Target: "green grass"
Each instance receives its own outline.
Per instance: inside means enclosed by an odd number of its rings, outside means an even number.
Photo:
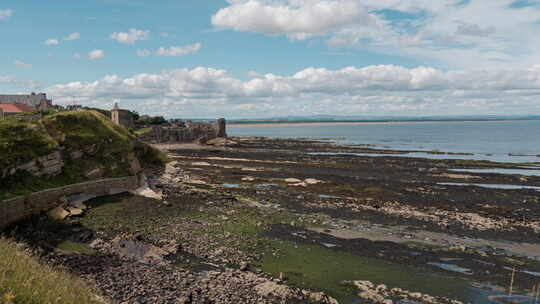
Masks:
[[[133,149],[132,143],[134,138],[127,129],[114,123],[104,115],[95,111],[76,111],[72,112],[63,112],[45,117],[43,123],[51,136],[60,144],[71,150],[77,150],[86,149],[93,145],[97,146],[98,151],[109,153],[116,152],[120,152]]]
[[[57,245],[57,248],[65,252],[73,253],[92,254],[93,250],[87,245],[82,243],[74,242],[69,240],[65,240]]]
[[[136,134],[141,135],[139,134],[144,134],[149,132],[153,130],[152,129],[151,127],[145,127],[147,128],[142,128],[135,131],[133,132]]]
[[[85,283],[66,272],[55,269],[42,263],[35,257],[24,247],[10,240],[1,238],[0,241],[0,303],[5,304],[35,304],[40,303],[71,304],[73,303],[84,304],[104,303],[97,300],[92,291]]]
[[[37,157],[51,153],[58,148],[58,143],[52,138],[47,133],[44,125],[40,121],[22,120],[24,121],[14,120],[0,120],[0,168],[5,168],[15,164],[21,164],[29,161]]]

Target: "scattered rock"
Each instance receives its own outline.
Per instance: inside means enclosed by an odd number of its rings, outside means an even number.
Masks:
[[[100,166],[101,167],[99,167],[92,169],[89,170],[84,173],[85,176],[90,179],[95,179],[102,178],[104,174],[104,168]]]
[[[230,139],[226,138],[213,138],[215,139],[208,140],[206,143],[206,145],[219,146],[237,146],[238,144],[238,143]]]
[[[438,177],[442,177],[454,179],[463,179],[467,180],[472,179],[478,179],[482,177],[465,174],[447,173],[443,173],[441,174],[437,174],[432,176]]]
[[[301,183],[302,181],[302,180],[295,178],[286,178],[285,181],[287,183]]]
[[[323,182],[323,181],[316,179],[313,178],[309,178],[304,180],[305,183],[310,185],[314,184],[318,184]]]
[[[309,298],[310,302],[322,304],[339,304],[339,302],[335,299],[327,295],[326,293],[322,292],[315,292],[309,294]]]
[[[343,284],[355,286],[359,291],[358,296],[375,304],[393,304],[393,299],[409,300],[413,298],[414,303],[431,304],[464,304],[460,301],[443,297],[436,297],[418,292],[413,292],[399,288],[394,288],[390,289],[385,285],[375,285],[369,281],[347,281]]]
[[[189,182],[187,183],[196,184],[200,184],[205,185],[208,183],[204,181],[199,179],[191,179],[187,181]]]
[[[267,281],[254,287],[255,291],[260,295],[264,297],[274,297],[290,301],[295,300],[303,300],[303,295],[299,292],[294,290],[288,286],[279,284],[271,281]]]
[[[48,212],[48,215],[55,219],[62,220],[69,216],[71,214],[63,208],[61,207],[56,207]]]
[[[79,208],[73,207],[68,207],[67,210],[68,211],[70,216],[78,216],[82,215],[84,211],[82,211],[84,210]]]

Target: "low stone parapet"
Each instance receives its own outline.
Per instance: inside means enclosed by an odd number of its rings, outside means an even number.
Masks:
[[[21,196],[5,200],[0,202],[0,231],[11,224],[31,216],[32,214],[52,209],[60,205],[62,198],[81,193],[89,194],[97,196],[107,195],[121,191],[131,191],[137,189],[140,183],[138,175],[118,178],[105,179],[90,181],[82,183],[68,185],[61,187],[49,189],[33,193],[25,196]]]

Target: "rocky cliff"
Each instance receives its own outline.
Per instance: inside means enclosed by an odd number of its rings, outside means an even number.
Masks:
[[[164,156],[152,148],[138,141],[135,136],[126,129],[111,122],[108,118],[96,111],[74,111],[59,113],[47,116],[40,120],[8,120],[0,121],[0,199],[6,198],[54,187],[96,179],[128,176],[137,174],[142,168],[162,164]]]

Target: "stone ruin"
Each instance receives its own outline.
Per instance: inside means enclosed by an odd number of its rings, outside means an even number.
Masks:
[[[115,103],[113,108],[111,111],[111,120],[115,123],[119,125],[121,125],[129,129],[131,129],[135,127],[133,116],[131,112],[127,110],[121,109],[119,108],[117,103]]]
[[[171,126],[153,126],[151,131],[141,135],[140,138],[145,141],[155,143],[195,143],[204,144],[208,141],[217,138],[227,138],[226,129],[226,123],[225,119],[221,118],[214,123],[208,123],[176,120],[172,121]]]
[[[226,138],[226,122],[224,118],[220,118],[213,123],[201,122],[185,121],[177,119],[170,121],[169,126],[151,126],[152,130],[138,135],[141,140],[152,143],[194,143],[205,144],[207,141],[218,138]],[[116,102],[111,112],[111,120],[115,123],[123,126],[129,129],[135,128],[135,125],[132,113],[127,110],[120,109]]]

